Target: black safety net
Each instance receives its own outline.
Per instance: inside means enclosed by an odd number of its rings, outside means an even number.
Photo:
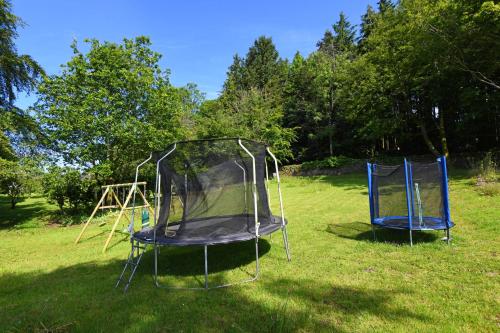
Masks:
[[[409,164],[411,179],[411,196],[410,196],[412,205],[413,219],[421,225],[426,225],[426,217],[444,218],[444,211],[442,193],[442,174],[439,163],[421,163],[413,162]]]
[[[375,217],[392,216],[406,216],[408,213],[406,197],[406,189],[404,165],[391,166],[379,165],[375,165],[372,175],[373,175],[372,182],[373,189],[374,209]]]
[[[237,138],[180,142],[167,148],[164,152],[156,154],[156,159],[159,163],[160,191],[160,207],[156,230],[158,236],[179,242],[192,243],[212,243],[248,239],[255,236],[255,206],[253,190],[254,174],[256,182],[257,212],[261,234],[269,233],[279,228],[281,220],[271,215],[266,184],[266,145],[254,141],[241,139],[241,145]],[[255,158],[255,173],[251,155]],[[161,159],[171,150],[173,151],[165,158]],[[245,147],[250,153],[246,152]]]

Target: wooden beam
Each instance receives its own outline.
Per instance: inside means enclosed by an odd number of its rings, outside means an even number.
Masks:
[[[98,203],[95,207],[91,215],[87,221],[84,225],[80,233],[75,242],[76,245],[78,243],[89,224],[90,222],[93,218],[95,214],[98,210],[102,202],[106,196],[109,190],[109,188],[107,188],[101,197],[101,198]]]
[[[138,187],[137,190],[139,194],[142,198],[145,204],[145,205],[141,207],[147,207],[149,209],[150,213],[154,215],[154,213],[153,209],[152,209],[150,204],[143,193],[142,192]]]
[[[104,253],[106,250],[110,242],[118,224],[121,218],[125,211],[124,207],[127,207],[130,200],[134,191],[135,191],[135,184],[133,184],[132,187],[129,192],[121,210],[120,211],[119,215],[116,220],[108,237],[105,243],[104,247],[102,251]]]
[[[114,197],[117,202],[117,203],[122,210],[125,209],[127,209],[127,207],[122,206],[122,205],[119,199],[114,191],[112,191],[112,193]],[[125,214],[124,216],[126,217],[130,224],[130,222],[131,222],[129,217]]]
[[[121,184],[114,184],[100,186],[103,188],[112,187],[120,187],[131,186],[135,183],[123,183]],[[136,185],[146,185],[146,184],[145,180],[144,182],[137,182]]]

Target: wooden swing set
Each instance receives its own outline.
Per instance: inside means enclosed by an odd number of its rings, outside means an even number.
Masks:
[[[84,225],[74,244],[79,242],[85,231],[99,209],[103,210],[106,209],[120,209],[119,214],[114,223],[102,251],[105,252],[122,217],[124,217],[131,223],[130,219],[126,212],[135,208],[146,210],[153,215],[154,213],[152,208],[145,195],[146,191],[146,182],[138,182],[134,183],[128,183],[108,185],[102,186],[102,195],[89,218]],[[129,206],[134,195],[136,193],[143,199],[143,205],[137,206]],[[150,214],[142,214],[144,220],[145,215],[148,218]],[[100,225],[104,225],[107,222],[105,222]],[[143,187],[141,192],[141,186]]]

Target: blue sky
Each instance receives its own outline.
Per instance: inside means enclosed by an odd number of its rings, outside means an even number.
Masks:
[[[47,0],[41,1],[13,0],[13,12],[22,18],[28,25],[20,30],[16,43],[19,53],[31,54],[44,68],[48,74],[60,73],[60,65],[67,62],[71,56],[70,44],[74,38],[82,44],[84,37],[117,42],[125,37],[130,38],[141,35],[150,36],[154,50],[164,55],[160,66],[171,69],[171,82],[178,87],[192,81],[210,98],[215,98],[222,87],[228,67],[235,52],[244,56],[255,39],[261,35],[271,36],[282,58],[290,58],[299,50],[304,56],[315,50],[316,43],[338,18],[342,10],[353,24],[358,24],[368,4],[376,7],[376,0],[330,1],[237,1],[196,1],[82,0]],[[16,104],[24,109],[34,102],[34,96],[20,95]]]

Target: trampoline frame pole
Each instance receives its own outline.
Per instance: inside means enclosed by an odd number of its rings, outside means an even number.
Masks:
[[[208,266],[207,249],[207,245],[204,245],[204,255],[205,273],[205,289],[208,289]]]
[[[291,257],[289,247],[288,241],[288,237],[286,227],[284,211],[282,196],[280,179],[277,159],[274,154],[270,151],[269,147],[265,147],[270,156],[273,158],[275,166],[277,180],[280,205],[281,218],[282,222],[282,231],[284,244],[287,257],[288,261],[291,261]]]
[[[406,191],[407,206],[408,214],[408,222],[410,241],[410,245],[413,246],[412,231],[412,215],[410,197],[410,184],[409,186],[408,163],[406,157],[404,160],[405,175]]]
[[[450,222],[451,218],[450,215],[449,198],[448,179],[446,159],[444,155],[437,159],[441,163],[442,177],[442,191],[445,221],[447,229],[446,227],[447,244],[451,243],[450,242]]]

